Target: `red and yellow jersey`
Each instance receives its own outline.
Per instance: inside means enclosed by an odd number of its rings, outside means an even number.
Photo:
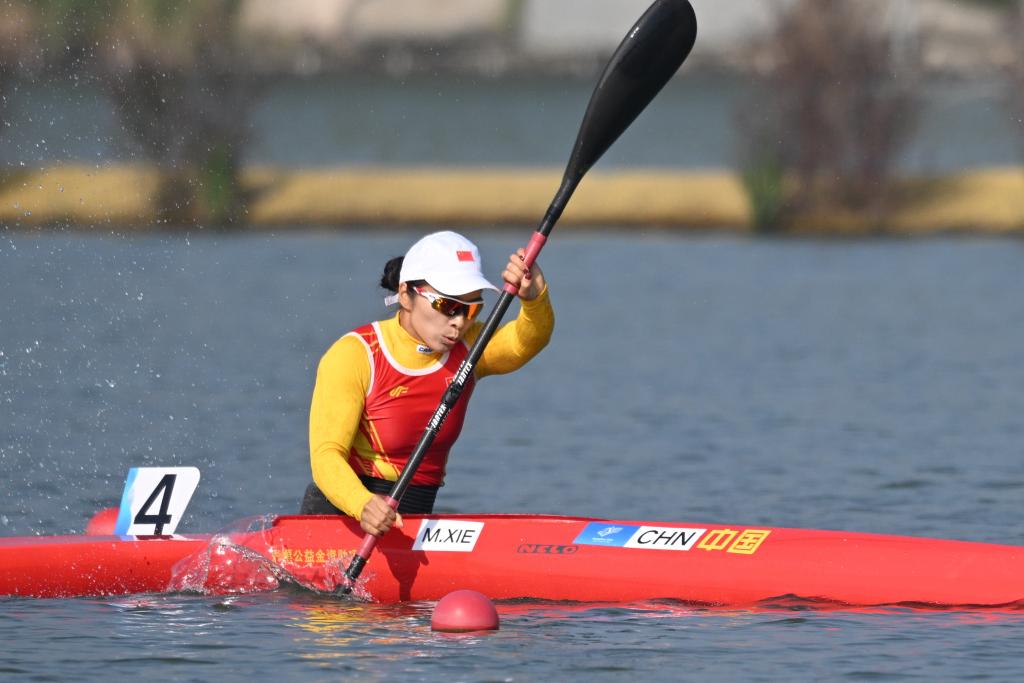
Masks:
[[[439,402],[469,350],[463,340],[426,368],[416,369],[403,366],[382,343],[379,322],[359,328],[351,333],[365,345],[371,370],[370,388],[365,400],[362,416],[346,462],[357,473],[395,482],[410,458]],[[463,390],[461,398],[449,412],[411,480],[412,485],[442,486],[449,451],[461,432],[469,399],[475,384],[475,377],[470,377]]]
[[[357,519],[372,496],[359,479],[360,473],[392,481],[396,480],[462,359],[479,335],[483,325],[477,320],[467,332],[462,343],[446,354],[422,353],[419,342],[400,326],[397,315],[347,334],[333,344],[320,361],[310,409],[310,462],[314,482],[332,504]],[[509,373],[523,366],[548,344],[554,325],[554,315],[546,288],[534,301],[522,301],[518,318],[502,326],[491,339],[475,369],[473,382],[491,374]],[[412,484],[442,484],[447,456],[460,431],[468,402],[470,386],[447,418],[427,457],[413,478]]]

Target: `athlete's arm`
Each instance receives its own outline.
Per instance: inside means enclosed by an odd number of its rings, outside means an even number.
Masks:
[[[310,459],[313,481],[331,503],[352,517],[360,519],[364,508],[373,496],[363,485],[346,460],[360,420],[370,380],[370,368],[366,350],[362,343],[353,336],[345,336],[336,342],[321,359],[311,402],[309,427]]]
[[[533,272],[527,275],[518,260],[524,255],[521,248],[510,260],[503,274],[504,280],[520,287],[519,292],[521,307],[518,317],[500,328],[489,342],[476,368],[476,377],[482,377],[492,374],[503,374],[519,369],[540,352],[549,342],[554,326],[554,314],[544,276],[538,265],[534,264]],[[467,344],[472,345],[482,328],[482,324],[476,324],[466,335]]]

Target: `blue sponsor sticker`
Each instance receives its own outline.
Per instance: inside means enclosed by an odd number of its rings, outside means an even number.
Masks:
[[[620,547],[625,545],[640,528],[640,526],[616,524],[605,522],[592,522],[587,525],[574,540],[574,544],[593,545],[611,547]]]

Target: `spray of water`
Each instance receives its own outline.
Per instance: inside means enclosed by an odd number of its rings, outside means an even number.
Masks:
[[[168,589],[173,592],[190,592],[208,595],[230,595],[272,591],[284,586],[296,587],[319,594],[334,594],[342,583],[344,570],[354,553],[343,553],[312,566],[284,553],[276,533],[274,514],[244,518],[212,535],[206,547],[175,564]],[[372,600],[372,596],[366,589],[364,579],[352,593],[359,600]]]

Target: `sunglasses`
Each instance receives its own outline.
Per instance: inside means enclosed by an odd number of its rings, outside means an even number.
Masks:
[[[483,308],[484,304],[483,300],[471,301],[465,301],[422,290],[418,287],[411,287],[415,292],[427,300],[433,309],[449,317],[455,317],[461,315],[465,316],[467,320],[473,320]]]

